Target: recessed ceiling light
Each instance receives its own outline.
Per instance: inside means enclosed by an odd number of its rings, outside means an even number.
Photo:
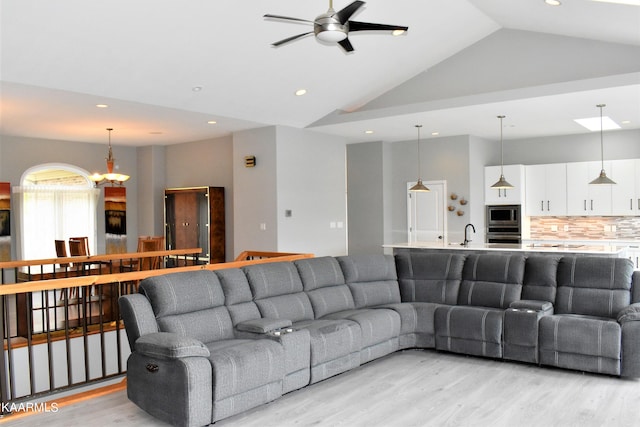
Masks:
[[[375,132],[372,130],[365,130],[364,133],[367,134],[372,134]]]
[[[194,86],[193,88],[192,86],[192,91],[197,92],[201,91],[203,89],[202,86]]]
[[[626,124],[624,125],[629,124],[632,122],[629,120],[624,120],[620,123],[622,124]]]
[[[575,119],[574,121],[584,127],[591,131],[601,131],[601,117],[591,117],[593,118]],[[604,115],[602,118],[602,130],[607,130],[620,129],[620,126],[609,117]]]
[[[216,124],[217,124],[217,121],[213,120],[210,120],[206,122],[209,124],[213,124],[211,125]]]
[[[405,30],[399,29],[395,29],[397,30],[392,31],[392,35],[395,36],[399,36],[405,33]]]
[[[110,107],[106,104],[96,104],[96,107],[99,108],[107,108]]]
[[[544,0],[544,1],[547,5],[554,6],[560,6],[561,4],[562,3],[558,0]]]
[[[307,92],[307,90],[305,89],[298,89],[295,93],[296,96],[301,96],[306,94]]]
[[[438,136],[439,134],[439,132],[435,131],[430,134],[433,136]]]

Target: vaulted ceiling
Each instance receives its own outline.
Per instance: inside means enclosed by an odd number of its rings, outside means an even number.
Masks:
[[[640,129],[640,7],[587,0],[565,0],[561,6],[551,7],[542,0],[409,0],[393,1],[371,0],[353,16],[354,20],[408,26],[410,31],[398,38],[385,33],[359,32],[349,36],[356,51],[349,53],[308,36],[274,49],[270,43],[311,29],[307,24],[263,19],[267,13],[311,20],[328,9],[328,0],[171,1],[167,0],[56,1],[2,0],[0,7],[1,32],[0,71],[0,134],[104,144],[108,127],[113,127],[113,143],[136,145],[169,144],[208,139],[259,126],[280,125],[310,129],[347,138],[349,142],[410,140],[415,137],[413,124],[422,123],[425,130],[443,136],[469,134],[494,139],[498,133],[497,114],[507,115],[505,139],[588,132],[573,122],[575,118],[598,116],[595,104],[606,103],[605,113],[628,129]],[[351,2],[336,0],[333,6],[337,11]],[[293,95],[301,87],[308,91],[303,97]]]

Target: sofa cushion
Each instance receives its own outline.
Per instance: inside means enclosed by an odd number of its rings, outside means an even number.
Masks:
[[[245,273],[252,292],[253,298],[256,300],[271,297],[291,294],[303,291],[302,283],[298,272],[294,264],[290,262],[272,262],[274,263],[256,264],[243,267],[244,274]]]
[[[242,270],[237,268],[232,268],[228,269],[224,269],[213,271],[219,279],[225,296],[225,303],[231,317],[233,326],[243,322],[259,318],[260,314],[258,307],[253,301],[253,296],[246,276]]]
[[[450,304],[456,304],[466,255],[458,254],[436,253],[412,251],[413,252],[401,252],[395,256],[397,269],[398,279],[402,301],[407,302],[424,302]]]
[[[563,257],[560,261],[558,268],[558,287],[556,301],[555,312],[559,314],[580,314],[610,318],[615,318],[618,312],[630,304],[631,300],[631,279],[633,272],[633,265],[631,261],[625,258],[583,257]]]
[[[225,297],[218,278],[212,271],[204,270],[174,273],[147,278],[141,281],[139,287],[139,292],[146,296],[149,300],[157,318],[170,315],[175,315],[207,309],[224,305]]]
[[[343,256],[337,258],[345,277],[347,284],[351,290],[356,308],[376,307],[384,304],[399,303],[400,299],[399,287],[396,274],[394,259],[391,255],[355,255],[353,256]]]
[[[210,352],[209,361],[210,359],[213,371],[214,384],[213,399],[216,401],[275,382],[281,382],[284,375],[284,351],[282,345],[274,341],[266,339],[254,340],[246,340],[234,339],[213,343],[207,346]]]
[[[304,329],[308,330],[310,334],[311,354],[311,367],[335,360],[353,353],[359,352],[362,347],[362,340],[360,328],[356,322],[349,320],[318,319],[299,322],[293,324],[293,329]]]
[[[341,285],[345,285],[345,279],[339,264],[337,260],[333,257],[325,256],[327,257],[308,258],[294,261],[294,264],[297,268],[305,291],[310,291],[316,289],[333,286]]]
[[[621,327],[615,320],[579,315],[553,315],[541,317],[539,324],[539,343],[540,363],[548,365],[614,375],[620,375],[621,341]]]
[[[288,319],[294,322],[305,320],[310,320],[314,318],[314,314],[311,304],[307,295],[302,292],[268,298],[258,299],[255,302],[260,312],[262,317],[281,319]]]
[[[525,266],[524,279],[521,298],[527,300],[534,300],[554,302],[555,301],[557,285],[557,269],[561,256],[530,256],[526,259]]]
[[[362,346],[363,348],[378,344],[398,337],[400,333],[400,316],[396,311],[389,309],[355,309],[334,313],[326,317],[328,319],[347,319],[356,322],[360,327],[362,339]]]
[[[214,308],[176,315],[167,316],[157,319],[160,332],[170,332],[185,336],[192,337],[206,344],[219,340],[234,338],[233,327],[229,313],[225,306],[221,306]]]
[[[340,265],[334,257],[320,257],[298,260],[294,262],[300,274],[304,289],[309,298],[316,318],[321,318],[329,314],[346,310],[353,309],[355,306],[351,292],[345,281]]]
[[[435,311],[436,349],[466,354],[498,358],[502,358],[502,339],[504,311],[500,309],[469,306],[438,306]]]
[[[322,318],[332,313],[339,312],[346,310],[353,309],[355,306],[351,291],[347,285],[340,286],[334,286],[312,290],[307,292],[310,301],[316,318]]]
[[[520,299],[524,273],[525,257],[521,255],[511,254],[473,254],[468,256],[463,269],[463,279],[458,298],[458,305],[465,305],[489,307],[506,309],[514,301]]]

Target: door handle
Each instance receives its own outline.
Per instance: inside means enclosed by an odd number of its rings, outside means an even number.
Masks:
[[[547,200],[547,211],[550,211],[550,202],[551,201]]]
[[[586,199],[583,200],[584,204],[584,211],[588,210],[587,209],[587,203]]]
[[[544,201],[541,201],[541,211],[544,211]]]
[[[591,199],[590,203],[591,207],[591,211],[593,211],[593,199]]]

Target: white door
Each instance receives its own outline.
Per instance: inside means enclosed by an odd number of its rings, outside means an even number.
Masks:
[[[434,242],[446,240],[446,181],[425,181],[424,184],[432,191],[428,192],[414,192],[408,191],[416,182],[411,182],[407,184],[408,227],[408,239],[409,243],[420,242]]]

